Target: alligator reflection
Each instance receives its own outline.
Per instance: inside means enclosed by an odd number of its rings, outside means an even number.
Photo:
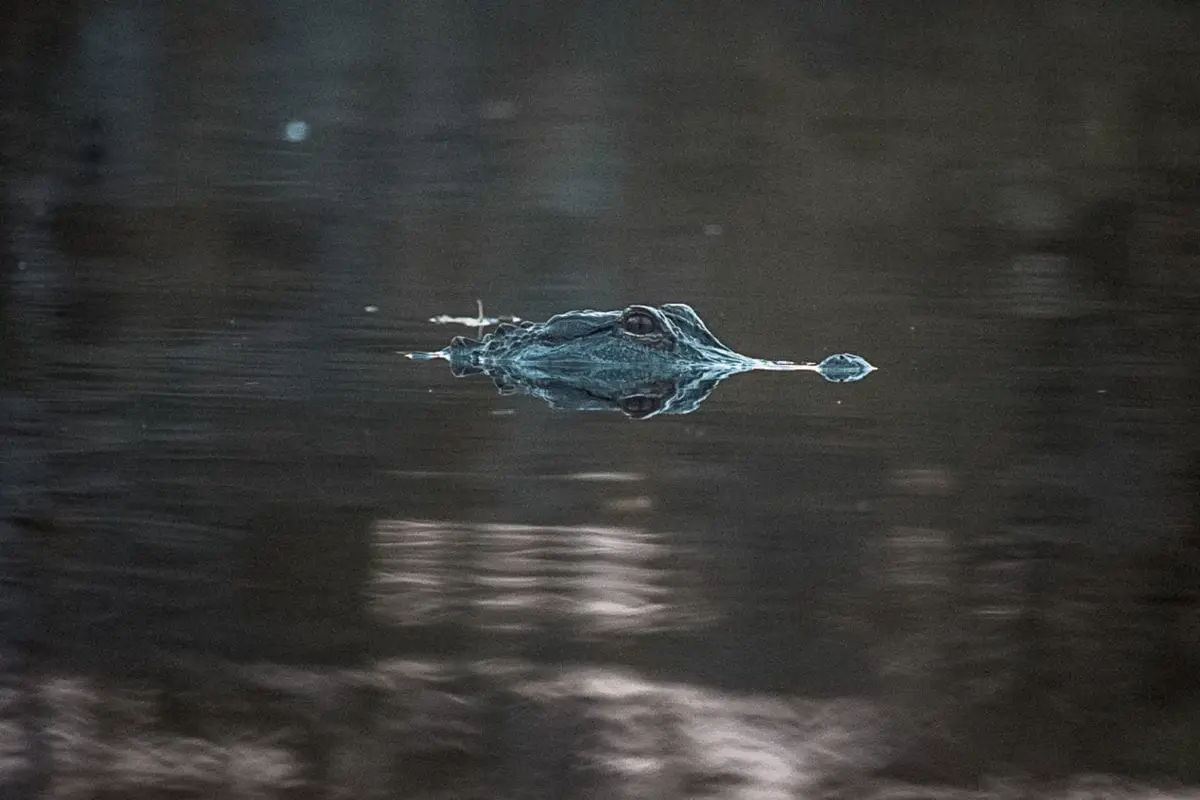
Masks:
[[[617,410],[639,420],[661,414],[686,414],[695,411],[722,380],[737,373],[756,370],[814,372],[831,382],[859,381],[876,368],[860,356],[847,353],[831,355],[819,363],[799,363],[751,358],[733,351],[715,337],[692,308],[682,303],[658,306],[633,305],[618,311],[568,311],[541,323],[501,324],[496,331],[478,340],[457,337],[441,351],[407,353],[409,359],[445,359],[456,376],[479,374],[491,376],[502,393],[519,392],[541,398],[555,409],[581,411]]]

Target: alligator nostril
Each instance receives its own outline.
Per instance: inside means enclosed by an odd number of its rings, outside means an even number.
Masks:
[[[649,314],[643,311],[631,311],[622,318],[622,326],[625,331],[631,334],[642,336],[648,335],[657,332],[658,326],[656,320]]]

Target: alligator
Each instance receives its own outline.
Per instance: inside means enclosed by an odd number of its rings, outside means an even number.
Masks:
[[[834,354],[815,364],[765,360],[741,355],[719,341],[689,305],[675,303],[658,306],[636,305],[613,311],[578,310],[559,314],[544,322],[501,323],[494,332],[477,339],[456,336],[447,347],[439,351],[405,353],[411,359],[446,359],[454,376],[481,374],[491,376],[502,393],[521,392],[538,397],[561,410],[618,410],[633,418],[692,413],[722,380],[737,373],[755,370],[816,372],[830,382],[858,381],[876,369],[863,358],[849,353]]]

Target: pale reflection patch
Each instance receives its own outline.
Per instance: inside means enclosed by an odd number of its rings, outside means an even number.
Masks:
[[[163,728],[163,689],[81,677],[53,676],[33,686],[46,710],[44,730],[27,719],[28,732],[11,723],[0,727],[1,777],[14,775],[37,766],[49,768],[47,797],[92,797],[99,791],[128,792],[130,797],[144,797],[148,791],[191,796],[266,797],[301,786],[299,759],[283,742],[285,730],[273,733],[198,720],[204,735],[185,735]],[[30,734],[47,745],[46,763],[35,762]]]
[[[792,697],[730,693],[690,684],[654,682],[630,670],[593,667],[565,671],[552,679],[528,683],[526,692],[549,700],[586,699],[590,726],[599,733],[590,756],[596,767],[609,774],[635,796],[707,796],[727,798],[795,798],[834,775],[869,769],[879,762],[883,752],[877,737],[879,720],[870,704],[856,700],[810,700]]]
[[[494,630],[527,631],[546,625],[567,625],[583,634],[646,632],[686,628],[712,621],[718,615],[710,602],[702,598],[699,574],[688,566],[687,553],[666,536],[631,527],[599,526],[535,526],[504,524],[467,524],[385,519],[373,526],[374,570],[370,591],[374,612],[392,624],[417,625],[453,622]]]
[[[629,668],[601,664],[555,667],[519,659],[451,660],[395,658],[368,662],[357,668],[172,660],[142,680],[66,675],[36,678],[2,695],[5,724],[0,725],[1,781],[37,769],[47,797],[305,797],[488,798],[544,796],[767,799],[828,798],[995,800],[1020,796],[1140,798],[1195,797],[1187,788],[1160,789],[1105,775],[1068,776],[1050,791],[1017,778],[989,778],[979,788],[907,783],[880,775],[892,750],[886,713],[868,700],[733,692],[700,685],[657,680]]]

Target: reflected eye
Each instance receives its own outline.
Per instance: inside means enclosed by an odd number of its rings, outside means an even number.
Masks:
[[[658,332],[658,325],[656,320],[649,314],[643,311],[632,311],[625,316],[622,320],[622,327],[626,332],[634,335],[643,336],[652,334]]]
[[[626,397],[620,398],[619,403],[621,410],[630,417],[641,418],[657,411],[662,407],[662,398],[646,395],[633,395]]]

